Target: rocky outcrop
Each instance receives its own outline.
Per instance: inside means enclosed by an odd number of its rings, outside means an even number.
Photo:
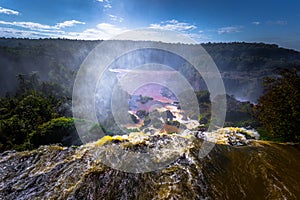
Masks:
[[[227,127],[225,128],[221,128],[215,131],[211,132],[201,131],[196,133],[197,137],[202,139],[211,141],[215,142],[219,144],[224,144],[234,146],[241,146],[250,145],[253,141],[258,140],[260,136],[258,132],[253,129],[247,130],[249,129],[234,127]]]
[[[79,199],[83,200],[94,199],[182,199],[194,200],[199,199],[299,199],[300,195],[299,177],[300,157],[299,147],[291,145],[252,141],[252,145],[242,147],[217,144],[205,158],[198,158],[199,151],[202,147],[203,141],[186,132],[185,135],[169,134],[144,135],[135,133],[130,135],[122,136],[107,136],[96,142],[77,147],[42,146],[36,150],[21,152],[10,151],[0,154],[0,199],[7,200],[16,199],[20,200],[43,199]],[[115,148],[122,148],[140,155],[151,148],[157,150],[156,158],[158,163],[163,162],[164,158],[172,158],[172,153],[177,152],[174,160],[161,168],[150,172],[128,173],[117,169],[118,165],[110,167],[105,163],[105,159],[110,159],[116,163],[125,163],[139,166],[145,159],[140,159],[138,163],[125,159],[118,160],[113,150]],[[166,151],[171,149],[175,151]]]

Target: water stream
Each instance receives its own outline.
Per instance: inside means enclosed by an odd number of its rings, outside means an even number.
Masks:
[[[12,151],[3,153],[0,158],[0,199],[6,200],[17,199],[119,199],[249,199],[300,199],[300,147],[292,144],[282,144],[252,140],[247,146],[233,146],[226,144],[217,144],[209,154],[209,155],[202,159],[197,156],[202,143],[201,139],[195,138],[182,149],[178,156],[173,162],[162,168],[154,171],[142,173],[126,173],[104,165],[100,157],[94,155],[102,148],[106,149],[113,146],[122,147],[131,144],[135,151],[141,151],[146,147],[141,144],[146,140],[151,142],[152,138],[134,142],[131,137],[121,138],[115,136],[78,147],[42,146],[36,150],[21,152]],[[179,136],[175,134],[156,136],[156,145],[160,141],[173,140]]]

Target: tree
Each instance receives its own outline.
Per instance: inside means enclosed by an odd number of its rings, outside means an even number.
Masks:
[[[255,115],[261,124],[266,130],[268,133],[267,137],[272,140],[290,142],[299,142],[300,140],[299,129],[300,131],[300,78],[295,69],[293,70],[281,69],[277,77],[269,78],[264,79],[264,95],[260,98],[257,106]]]
[[[69,146],[73,144],[80,144],[79,140],[80,141],[75,128],[74,120],[71,118],[59,117],[61,118],[56,118],[49,121],[41,125],[34,131],[30,134],[30,144],[34,145],[34,147],[38,147],[40,145],[46,145],[51,144],[60,143],[65,146]]]
[[[39,137],[35,136],[36,140],[34,140],[34,147],[37,147],[39,143],[42,144],[48,144],[48,142],[55,142],[59,139],[65,139],[59,142],[67,145],[77,136],[74,134],[68,134],[72,131],[68,131],[61,126],[64,133],[57,131],[57,133],[60,137],[56,136],[53,132],[57,130],[55,127],[68,124],[64,122],[72,123],[69,121],[63,120],[62,116],[69,116],[70,114],[69,98],[62,92],[62,88],[58,87],[54,84],[46,82],[40,82],[37,73],[33,73],[28,75],[18,75],[19,86],[14,96],[7,95],[5,98],[0,98],[0,152],[10,149],[21,150],[30,149],[32,146],[29,141],[31,133],[36,132],[44,137]],[[45,125],[41,127],[48,128],[43,131],[39,128],[41,125]],[[44,136],[43,133],[49,133],[49,136]],[[49,127],[45,127],[49,121]],[[60,120],[51,120],[57,118]]]
[[[44,123],[48,121],[57,116],[49,99],[32,91],[27,91],[26,94],[16,97],[12,97],[5,99],[0,99],[0,111],[1,115],[0,120],[0,142],[2,146],[0,150],[1,151],[13,148],[18,150],[22,150],[23,145],[27,140],[30,133],[36,129],[39,125]]]

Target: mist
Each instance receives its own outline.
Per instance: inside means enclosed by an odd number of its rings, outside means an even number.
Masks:
[[[83,61],[93,48],[98,45],[100,41],[80,41],[72,40],[46,39],[40,40],[18,39],[6,39],[2,38],[0,41],[0,57],[1,61],[0,65],[1,73],[0,85],[1,85],[0,95],[3,96],[8,92],[13,93],[17,86],[16,74],[29,74],[36,71],[42,81],[49,81],[56,82],[70,88],[71,92],[76,73]],[[275,74],[275,70],[280,67],[285,68],[299,65],[300,53],[296,51],[283,49],[275,45],[270,45],[258,43],[208,43],[202,45],[212,57],[220,71],[225,85],[226,92],[230,95],[253,102],[256,102],[263,90],[262,83],[263,77]],[[159,51],[147,51],[134,53],[145,54],[133,63],[133,65],[142,64],[151,61],[173,66],[175,70],[177,70],[184,75],[196,91],[207,89],[201,77],[192,67],[188,62],[167,52]],[[120,58],[119,63],[129,61],[127,56]],[[172,44],[178,46],[180,49],[180,44]],[[117,67],[111,65],[112,69]],[[126,68],[126,66],[121,67]]]

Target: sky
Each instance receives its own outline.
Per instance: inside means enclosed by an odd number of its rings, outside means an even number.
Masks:
[[[201,43],[212,42],[260,42],[278,44],[279,46],[300,51],[300,0],[253,0],[249,1],[235,0],[0,0],[0,37],[43,38],[61,38],[90,40],[103,39],[109,39],[116,35],[126,31],[141,28],[151,28],[176,31],[189,36],[197,42]]]

